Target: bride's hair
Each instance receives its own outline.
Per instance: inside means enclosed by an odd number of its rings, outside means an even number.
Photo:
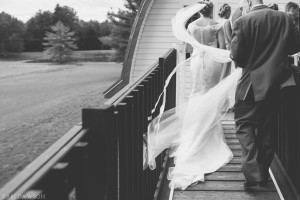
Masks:
[[[211,12],[212,14],[213,7],[213,3],[208,0],[205,0],[197,2],[200,4],[206,4],[206,5],[202,10],[201,8],[200,13],[204,16],[210,16]]]
[[[218,15],[222,18],[229,12],[231,12],[231,7],[226,3],[222,5],[221,4]]]
[[[270,8],[274,10],[278,10],[278,5],[274,3],[271,3],[267,6]]]

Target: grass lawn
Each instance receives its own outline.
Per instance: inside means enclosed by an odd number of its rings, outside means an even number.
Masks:
[[[24,61],[0,60],[0,94],[1,92],[0,104],[0,188],[2,186],[56,141],[72,127],[81,121],[81,109],[89,107],[98,108],[106,101],[103,96],[102,92],[119,79],[122,68],[122,64],[99,62],[78,62],[61,65],[49,63],[29,63]],[[36,53],[31,53],[31,57],[39,55]]]
[[[88,51],[74,51],[74,53],[72,56],[73,60],[78,61],[84,61],[109,62],[113,62],[113,55],[115,54],[115,50],[92,50]],[[23,52],[19,54],[14,54],[7,57],[0,57],[0,60],[21,61],[19,60],[41,61],[48,61],[50,58],[50,56],[42,52]]]

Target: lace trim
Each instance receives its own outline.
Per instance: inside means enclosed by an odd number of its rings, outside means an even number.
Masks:
[[[203,30],[213,29],[217,31],[221,28],[222,28],[222,25],[219,23],[217,24],[205,26],[199,26],[195,24],[189,24],[188,29],[192,27],[193,26],[198,29],[205,29]]]

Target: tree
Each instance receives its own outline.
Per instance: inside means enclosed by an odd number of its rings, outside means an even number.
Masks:
[[[61,21],[59,21],[53,26],[51,26],[51,30],[55,33],[50,32],[46,32],[46,35],[44,39],[45,40],[49,42],[43,44],[45,47],[45,52],[51,55],[51,59],[52,61],[61,63],[64,62],[69,61],[70,57],[72,54],[74,49],[77,49],[77,47],[74,43],[75,39],[73,38],[75,33],[70,31],[69,27],[64,25]]]
[[[9,35],[8,42],[8,51],[10,52],[14,52],[18,53],[23,52],[24,48],[23,36],[22,38],[21,34],[15,33],[13,33],[10,37]]]
[[[100,33],[99,31],[100,37],[106,36],[109,36],[111,33],[111,25],[107,19],[106,21],[105,21],[101,23],[100,24]]]
[[[142,0],[126,0],[125,2],[125,6],[126,10],[120,10],[116,13],[112,12],[108,13],[108,15],[109,19],[112,24],[111,35],[110,33],[111,40],[109,40],[113,42],[110,43],[111,47],[117,50],[116,56],[116,60],[120,62],[124,61],[124,57],[126,52],[128,41],[130,35],[132,24],[133,24],[138,11]],[[102,39],[104,38],[100,38],[101,41],[108,41],[106,36],[105,40]]]
[[[97,22],[94,23],[93,21],[87,22],[81,20],[79,24],[79,28],[77,33],[78,41],[77,43],[80,50],[96,50],[101,49],[101,42],[97,39],[98,31],[100,24]]]
[[[27,21],[26,26],[26,30],[25,51],[43,51],[44,47],[43,46],[43,40],[45,33],[46,32],[51,30],[50,26],[53,24],[53,13],[49,11],[43,11],[39,10],[35,15]]]
[[[8,14],[4,12],[0,13],[0,55],[2,55],[6,56],[10,53],[22,52],[24,48],[24,43],[23,38],[22,40],[25,30],[25,28],[24,23]]]
[[[86,22],[81,20],[79,23],[79,28],[77,33],[78,41],[78,48],[81,50],[94,50],[105,49],[109,49],[110,47],[103,45],[101,41],[97,38],[104,36],[108,36],[110,33],[109,25],[107,21],[102,23],[100,23],[97,21],[93,21],[93,20]]]
[[[76,12],[73,8],[66,6],[61,6],[58,4],[57,4],[54,10],[52,22],[53,22],[53,24],[58,22],[59,21],[60,21],[67,26],[72,30],[76,31],[78,27],[79,19]]]
[[[113,39],[112,38],[108,36],[105,36],[98,39],[103,43],[103,45],[109,46],[113,46]]]
[[[111,34],[112,25],[111,24],[108,20],[105,21],[100,24],[100,32],[99,34],[100,38],[107,37]],[[102,49],[108,50],[106,49],[111,49],[111,45],[107,45],[106,43],[101,40],[99,41],[101,41]],[[98,38],[99,40],[99,37]]]
[[[43,51],[44,47],[42,43],[43,43],[43,39],[46,31],[51,31],[51,26],[59,21],[60,21],[67,26],[76,33],[78,25],[79,20],[77,16],[76,12],[74,9],[67,6],[63,6],[63,7],[58,4],[57,4],[54,10],[54,12],[48,11],[43,11],[39,10],[26,24],[26,30],[25,51]]]

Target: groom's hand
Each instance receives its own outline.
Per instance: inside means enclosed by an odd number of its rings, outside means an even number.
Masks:
[[[300,33],[298,28],[294,20],[290,17],[289,16],[289,20],[292,28],[292,37],[290,37],[290,42],[289,40],[290,44],[289,47],[290,47],[289,51],[289,55],[290,55],[300,52]]]
[[[231,52],[230,56],[233,61],[235,61],[236,67],[240,67],[243,68],[245,67],[244,62],[245,64],[247,56],[246,45],[246,39],[244,34],[243,33],[243,29],[242,24],[238,18],[233,25],[232,39],[231,44]]]

